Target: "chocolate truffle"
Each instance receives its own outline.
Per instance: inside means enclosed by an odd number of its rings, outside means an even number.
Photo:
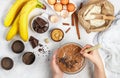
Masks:
[[[12,47],[11,47],[13,52],[15,53],[19,53],[23,52],[25,47],[23,42],[19,40],[17,40],[13,42]]]
[[[27,52],[23,55],[22,59],[25,64],[28,65],[32,64],[35,60],[35,55],[31,52]]]
[[[13,63],[14,64],[12,59],[8,57],[4,57],[1,61],[1,65],[3,69],[8,70],[9,70],[13,67]]]

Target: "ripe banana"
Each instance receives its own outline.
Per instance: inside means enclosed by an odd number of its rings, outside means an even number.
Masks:
[[[30,1],[26,3],[26,4],[22,9],[20,13],[19,24],[19,32],[20,36],[23,40],[24,41],[26,42],[28,39],[28,17],[30,12],[35,8],[40,7],[38,8],[42,8],[45,6],[40,2],[37,1],[39,0],[30,0]]]
[[[4,24],[7,28],[8,27],[13,23],[13,21],[17,15],[18,13],[26,2],[30,0],[16,0],[12,7],[10,9],[7,15],[6,16],[5,21],[4,19]]]
[[[11,28],[7,34],[6,39],[8,41],[10,41],[18,32],[18,27],[19,23],[18,25],[19,21],[19,14],[13,23]]]

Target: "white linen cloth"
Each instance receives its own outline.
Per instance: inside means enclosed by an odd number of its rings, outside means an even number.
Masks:
[[[105,66],[107,69],[108,70],[115,73],[120,73],[120,12],[118,12],[118,15],[117,13],[116,18],[113,22],[113,23],[110,28],[109,27],[106,31],[98,33],[97,37],[95,38],[97,41],[98,44],[99,42],[102,46],[102,52],[104,52],[101,54],[105,53],[105,57],[104,59],[105,61]]]

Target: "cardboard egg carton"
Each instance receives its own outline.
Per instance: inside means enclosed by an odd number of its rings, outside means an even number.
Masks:
[[[69,0],[69,3],[72,3],[75,7],[74,11],[70,12],[67,10],[67,4],[65,5],[62,4],[62,10],[59,12],[54,9],[55,4],[57,3],[61,3],[61,0],[56,0],[56,3],[52,5],[49,4],[48,0],[45,0],[48,5],[59,15],[64,18],[66,18],[70,16],[76,11],[77,7],[77,5],[71,0]]]

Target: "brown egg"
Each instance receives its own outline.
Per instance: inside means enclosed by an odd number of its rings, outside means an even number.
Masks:
[[[73,12],[75,9],[75,5],[73,3],[69,3],[67,6],[67,10],[70,12]]]
[[[69,0],[61,0],[61,4],[64,4],[65,5],[69,3]]]
[[[61,3],[56,3],[54,6],[55,11],[59,11],[58,12],[62,11],[63,7]]]
[[[48,0],[48,2],[50,5],[54,5],[56,2],[56,0]]]

